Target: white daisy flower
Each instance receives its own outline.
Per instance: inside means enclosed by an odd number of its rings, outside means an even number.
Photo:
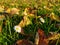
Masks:
[[[14,26],[14,30],[19,33],[21,32],[21,27],[19,26]]]
[[[43,23],[45,23],[45,21],[41,16],[40,21]]]

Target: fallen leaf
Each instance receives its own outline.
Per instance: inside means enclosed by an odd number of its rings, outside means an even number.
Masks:
[[[8,8],[6,11],[6,13],[15,14],[19,14],[19,9],[15,8]]]
[[[19,9],[15,8],[12,8],[10,12],[12,14],[19,14]]]
[[[39,39],[39,35],[37,31],[35,39],[35,44],[38,45]]]
[[[38,45],[48,45],[48,42],[50,41],[48,41],[46,36],[43,30],[39,29],[38,28],[39,40]]]
[[[0,12],[4,12],[4,8],[0,6]]]
[[[48,38],[49,42],[49,45],[56,45],[57,41],[59,42],[57,43],[60,43],[59,39],[60,41],[60,33],[54,32],[49,32],[50,34]],[[51,36],[50,37],[50,35],[51,35]]]
[[[31,41],[23,39],[24,40],[19,40],[15,43],[18,45],[34,45]]]
[[[51,20],[56,20],[54,21],[60,22],[60,17],[56,15],[53,13],[51,13],[50,16]]]
[[[24,27],[32,23],[28,17],[26,15],[25,17],[24,15],[23,20],[20,21],[19,25],[22,27]]]
[[[56,40],[60,38],[60,34],[55,32],[51,32],[51,35],[53,36],[49,37],[48,36],[48,40]]]

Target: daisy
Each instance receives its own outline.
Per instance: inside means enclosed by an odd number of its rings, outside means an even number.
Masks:
[[[40,16],[40,21],[43,23],[45,23],[45,20],[41,17]]]
[[[14,26],[14,30],[19,33],[21,32],[21,27],[19,26]]]

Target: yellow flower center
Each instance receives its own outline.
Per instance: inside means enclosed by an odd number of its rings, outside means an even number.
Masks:
[[[19,30],[19,28],[16,28],[16,30]]]

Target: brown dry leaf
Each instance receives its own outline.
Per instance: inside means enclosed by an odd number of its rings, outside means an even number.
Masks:
[[[10,13],[13,14],[19,14],[19,9],[16,8],[12,8]]]
[[[39,40],[38,45],[48,45],[48,41],[49,42],[47,39],[45,34],[43,30],[39,29],[38,28]]]
[[[23,39],[24,40],[19,40],[15,43],[18,45],[34,45],[31,41]]]
[[[8,13],[13,14],[19,14],[19,9],[15,8],[9,8],[5,11]]]

